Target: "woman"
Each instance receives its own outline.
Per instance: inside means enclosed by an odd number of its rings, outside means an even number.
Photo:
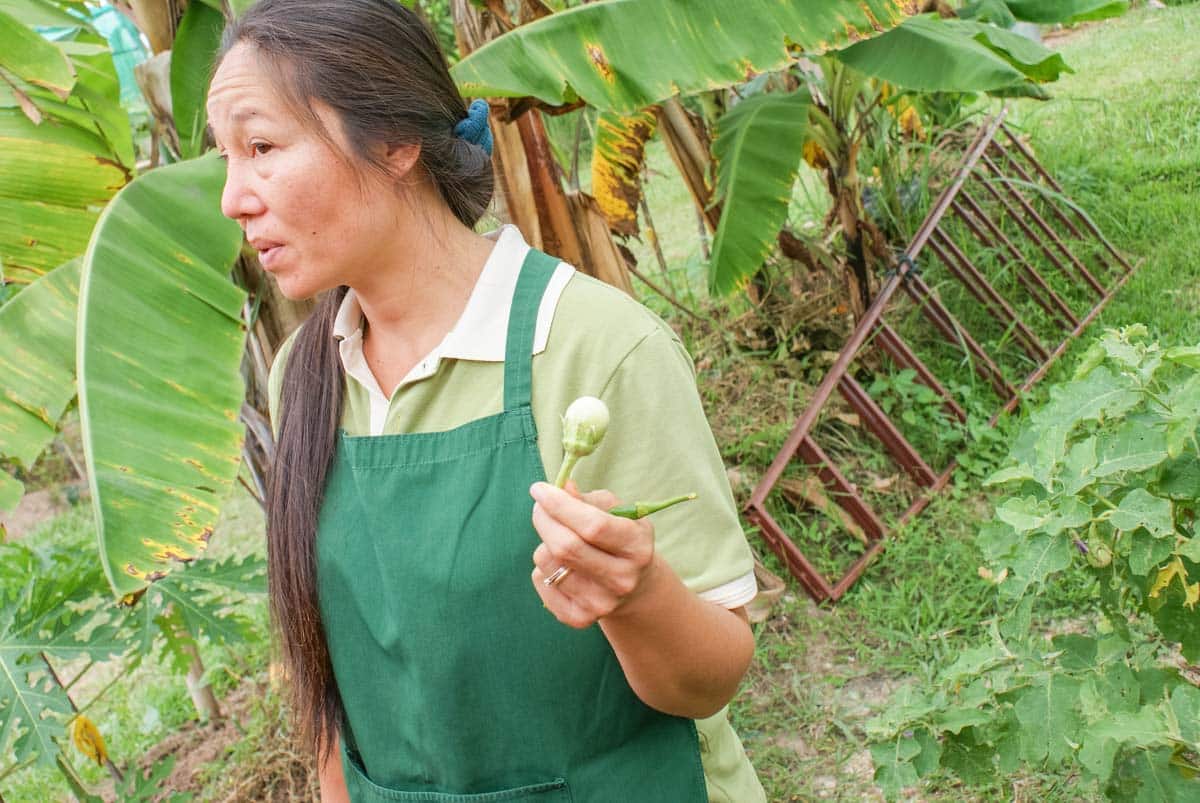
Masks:
[[[743,607],[754,594],[752,566],[717,450],[700,408],[690,362],[670,329],[628,297],[527,246],[512,226],[484,237],[473,231],[492,195],[486,104],[466,114],[435,40],[419,18],[393,0],[262,0],[228,29],[207,102],[210,124],[228,171],[222,202],[288,298],[321,297],[311,318],[281,350],[272,369],[272,412],[279,438],[268,511],[271,611],[289,673],[297,722],[317,750],[324,800],[519,801],[591,803],[763,800],[763,792],[723,712],[753,656],[753,641]],[[559,416],[573,398],[585,394],[603,397],[614,414],[608,438],[575,474],[586,495],[545,483],[562,461]],[[654,499],[692,491],[702,498],[647,520],[631,521],[605,513],[620,499]]]

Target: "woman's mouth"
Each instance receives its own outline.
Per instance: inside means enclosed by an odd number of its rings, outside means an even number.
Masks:
[[[277,242],[264,240],[255,240],[250,243],[258,252],[259,261],[264,270],[271,271],[273,266],[277,265],[283,248],[283,244]]]

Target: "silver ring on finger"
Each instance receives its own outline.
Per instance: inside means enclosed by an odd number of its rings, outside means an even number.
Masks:
[[[565,566],[561,566],[543,580],[543,584],[547,587],[554,587],[567,577],[571,570]]]

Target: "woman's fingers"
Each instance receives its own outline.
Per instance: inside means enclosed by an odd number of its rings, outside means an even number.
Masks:
[[[575,628],[586,628],[619,607],[620,599],[582,573],[569,572],[560,582],[548,586],[545,581],[550,576],[545,565],[537,565],[532,571],[531,580],[545,607],[561,622]]]
[[[536,502],[535,516],[539,507],[552,518],[598,549],[611,554],[638,559],[648,546],[652,549],[653,531],[649,522],[625,519],[609,515],[606,511],[619,502],[609,491],[594,491],[575,499],[567,492],[546,483],[535,483],[529,490]]]
[[[594,573],[606,571],[606,565],[612,558],[593,546],[573,530],[550,514],[541,504],[535,504],[532,515],[532,522],[543,543],[539,548],[545,547],[549,556],[548,560],[551,570],[560,565],[566,565],[574,569]]]

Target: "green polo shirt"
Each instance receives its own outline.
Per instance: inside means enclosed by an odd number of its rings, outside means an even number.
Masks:
[[[532,404],[545,476],[554,478],[562,461],[560,415],[575,398],[588,394],[605,400],[611,414],[610,427],[598,450],[578,463],[573,476],[581,490],[607,488],[623,501],[655,500],[695,491],[699,498],[654,515],[656,549],[689,588],[715,603],[737,608],[753,598],[753,558],[741,528],[723,463],[699,401],[692,362],[672,329],[625,293],[582,274],[572,273],[551,311],[552,317],[544,348],[532,359]],[[401,384],[388,401],[381,431],[385,434],[444,431],[503,410],[503,362],[442,357],[437,360],[431,374]],[[765,795],[724,711],[697,723],[710,801],[745,803],[765,802]],[[362,382],[347,376],[342,426],[351,435],[371,435],[371,393]],[[271,413],[274,420],[290,338],[281,349],[270,374]],[[474,304],[484,282],[479,283],[470,303]],[[495,298],[492,307],[509,299]]]

